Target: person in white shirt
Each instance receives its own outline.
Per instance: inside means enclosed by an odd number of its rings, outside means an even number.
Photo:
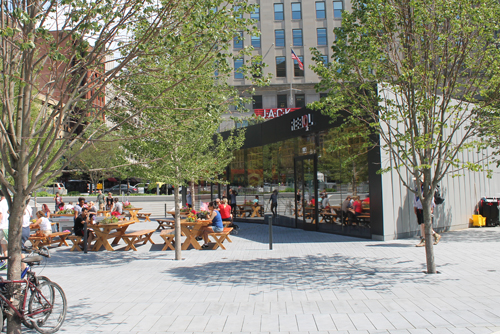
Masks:
[[[30,205],[29,204],[29,200],[27,200],[26,205],[23,216],[22,233],[21,248],[25,248],[25,244],[28,239],[30,235],[30,225],[31,221],[30,221],[32,214],[32,209]]]
[[[2,214],[0,222],[0,241],[2,249],[4,256],[7,256],[8,237],[9,219],[8,221],[9,215],[9,210],[8,203],[3,194],[4,193],[0,191],[1,200],[0,201],[0,213]]]
[[[51,224],[50,220],[44,216],[44,212],[43,211],[39,211],[36,213],[37,217],[37,218],[36,222],[30,225],[30,228],[39,228],[44,235],[47,236],[51,234],[52,233]]]
[[[415,247],[421,247],[425,246],[425,228],[423,210],[422,202],[417,194],[415,194],[414,199],[413,205],[414,207],[414,211],[417,217],[417,221],[421,229],[421,241]],[[432,220],[431,222],[431,228],[432,234],[434,238],[434,245],[438,244],[441,238],[441,236],[432,229]],[[433,213],[435,205],[434,198],[432,198],[431,207],[431,214]],[[420,187],[423,189],[423,182]]]

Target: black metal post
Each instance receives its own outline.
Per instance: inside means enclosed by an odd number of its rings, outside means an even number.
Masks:
[[[87,253],[88,249],[87,250],[88,246],[87,248],[88,245],[87,240],[87,223],[85,220],[84,225],[84,234],[83,238],[84,246],[83,244],[84,248],[84,253]]]
[[[273,240],[272,229],[273,219],[272,215],[268,214],[265,215],[265,221],[266,219],[269,226],[269,249],[272,250],[273,248]]]

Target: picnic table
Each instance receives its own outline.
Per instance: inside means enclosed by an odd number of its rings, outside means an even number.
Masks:
[[[156,219],[156,221],[158,224],[157,230],[158,229],[163,229],[172,228],[173,224],[174,224],[174,220],[165,218],[158,218],[160,219]]]
[[[110,217],[111,215],[111,211],[109,210],[98,210],[97,213],[99,215],[101,215],[105,217]]]
[[[54,217],[54,218],[61,217],[73,217],[76,215],[72,214],[58,214],[54,213],[52,214],[51,212],[50,216],[51,218]]]
[[[304,210],[304,218],[307,219],[312,219],[311,223],[314,224],[316,223],[315,216],[315,207],[305,207]]]
[[[142,210],[142,208],[124,208],[123,211],[129,211],[130,215],[130,220],[138,220],[138,219],[137,215],[140,210]]]
[[[258,205],[251,205],[245,204],[243,205],[237,205],[238,209],[239,216],[242,217],[262,217],[262,206]]]
[[[175,220],[175,211],[167,211],[168,214],[172,215],[172,216]],[[183,216],[187,216],[187,213],[183,212],[180,212],[180,216],[183,217]]]
[[[96,236],[96,240],[92,249],[94,251],[100,250],[101,246],[104,246],[106,250],[110,251],[114,251],[111,245],[108,241],[108,239],[114,238],[112,244],[117,244],[125,233],[128,227],[136,222],[136,220],[121,220],[116,223],[110,224],[102,224],[92,225],[88,228],[92,228]],[[111,231],[116,230],[115,233]]]
[[[335,213],[331,213],[330,211],[326,210],[323,211],[319,213],[322,218],[320,222],[321,224],[322,222],[329,223],[333,223],[336,219],[339,216]]]
[[[181,229],[182,233],[186,236],[186,240],[182,244],[181,250],[187,250],[190,244],[196,249],[200,250],[201,246],[196,239],[197,237],[202,236],[202,227],[207,226],[212,222],[209,220],[202,220],[200,219],[194,222],[188,222],[184,220],[181,221]]]

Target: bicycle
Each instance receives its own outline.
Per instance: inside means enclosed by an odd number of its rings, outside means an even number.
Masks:
[[[38,251],[35,252],[41,255],[35,255],[26,257],[21,261],[27,264],[27,268],[23,272],[23,277],[19,280],[0,280],[0,324],[3,325],[4,315],[9,312],[14,312],[21,320],[23,324],[29,328],[33,328],[43,334],[49,334],[58,331],[62,325],[65,319],[67,308],[66,298],[64,292],[60,286],[44,277],[42,282],[31,269],[31,266],[38,264],[43,260],[42,256],[50,256]],[[12,284],[24,285],[18,298],[20,298],[20,305],[17,309],[11,301],[12,295],[8,288]],[[9,257],[0,257],[0,260],[7,260]]]

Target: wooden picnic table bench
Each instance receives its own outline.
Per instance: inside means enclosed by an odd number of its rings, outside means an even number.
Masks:
[[[38,249],[41,247],[50,245],[58,243],[57,247],[62,246],[62,245],[69,246],[66,241],[66,239],[70,233],[71,232],[58,232],[54,233],[49,234],[51,235],[45,236],[38,236],[34,235],[29,237],[29,239],[32,244],[33,248]]]
[[[165,241],[164,248],[163,246],[162,251],[169,249],[171,250],[175,250],[173,243],[175,236],[175,230],[173,229],[163,229],[160,234],[161,238]]]
[[[145,220],[145,222],[151,222],[150,218],[151,214],[152,213],[137,213],[137,218],[144,218]]]
[[[229,236],[230,232],[234,229],[229,227],[230,228],[225,228],[224,227],[223,232],[217,232],[209,233],[208,236],[213,238],[215,240],[215,244],[213,248],[212,249],[214,250],[220,247],[225,250],[226,250],[225,245],[224,247],[223,243],[226,239],[230,242]]]
[[[152,244],[155,244],[154,243],[151,239],[152,234],[157,230],[139,230],[141,231],[136,231],[123,234],[121,237],[127,244],[127,246],[124,250],[129,250],[131,247],[134,251],[138,251],[134,245],[135,244],[143,241],[143,245],[147,243],[148,241]]]

